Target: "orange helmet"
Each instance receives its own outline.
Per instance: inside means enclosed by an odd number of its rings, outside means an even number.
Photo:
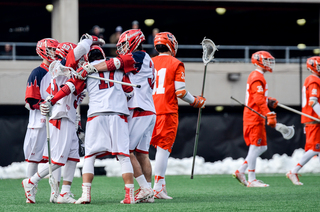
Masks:
[[[315,57],[308,58],[306,63],[307,65],[307,69],[311,72],[319,76],[320,76],[320,57],[318,56],[313,56]]]
[[[51,63],[52,62],[55,60],[55,51],[59,43],[56,39],[50,38],[46,38],[41,40],[37,42],[36,50],[37,54],[42,58],[45,59]]]
[[[269,52],[265,51],[259,51],[253,54],[251,60],[253,64],[262,68],[270,72],[272,72],[274,68],[275,64],[275,59]]]
[[[77,45],[73,43],[69,42],[62,42],[64,43],[60,43],[57,47],[55,53],[57,57],[61,57],[58,59],[62,59],[65,58],[72,49],[76,48]]]
[[[159,32],[161,33],[157,33],[154,40],[154,48],[157,45],[161,44],[167,46],[170,51],[173,55],[174,56],[176,55],[178,48],[178,43],[175,37],[172,33],[168,32]]]

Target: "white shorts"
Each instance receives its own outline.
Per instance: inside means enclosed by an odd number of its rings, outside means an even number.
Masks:
[[[62,118],[57,120],[56,119],[50,120],[49,124],[50,136],[51,159],[52,163],[62,166],[69,160],[79,162],[79,155],[78,148],[79,150],[78,138],[76,134],[75,126],[73,122],[66,118]],[[48,160],[48,153],[47,148],[45,148],[43,157]]]
[[[144,111],[130,110],[130,116],[128,117],[129,131],[130,144],[129,146],[130,152],[134,151],[143,153],[148,154],[149,152],[150,143],[152,135],[156,120],[156,115],[153,113],[149,111]]]
[[[90,156],[96,155],[97,158],[102,157],[106,155],[120,155],[129,156],[129,140],[128,125],[126,116],[122,116],[113,114],[111,115],[100,115],[88,118],[87,120],[85,138],[85,158],[92,157]]]
[[[29,162],[38,163],[45,162],[43,159],[43,151],[47,144],[46,127],[41,127],[43,128],[28,128],[25,136],[23,148],[25,157],[25,160]]]

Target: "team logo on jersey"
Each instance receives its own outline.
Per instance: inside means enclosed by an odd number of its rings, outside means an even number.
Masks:
[[[260,84],[258,87],[257,85],[257,92],[263,92],[263,88]]]
[[[260,145],[262,140],[260,137],[257,142],[258,145]]]
[[[312,89],[312,95],[317,95],[317,89]]]
[[[315,149],[320,149],[320,144],[316,144],[315,147]]]

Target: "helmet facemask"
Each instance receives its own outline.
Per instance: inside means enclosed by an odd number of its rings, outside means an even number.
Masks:
[[[266,70],[272,72],[273,68],[274,70],[275,64],[275,59],[271,58],[264,58],[262,59],[263,61],[263,66],[264,66]]]

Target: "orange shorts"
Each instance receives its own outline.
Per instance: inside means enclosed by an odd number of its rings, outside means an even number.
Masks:
[[[266,132],[265,125],[263,124],[259,124],[257,125],[244,125],[243,130],[244,139],[246,143],[247,146],[251,145],[260,146],[266,146],[267,144]]]
[[[306,138],[305,151],[312,150],[318,152],[320,152],[320,124],[306,124],[305,129]]]
[[[176,137],[178,126],[178,114],[174,113],[170,114],[156,115],[156,122],[152,136],[151,143],[154,147],[160,146],[159,147],[165,150],[167,150],[171,153],[174,142]]]

